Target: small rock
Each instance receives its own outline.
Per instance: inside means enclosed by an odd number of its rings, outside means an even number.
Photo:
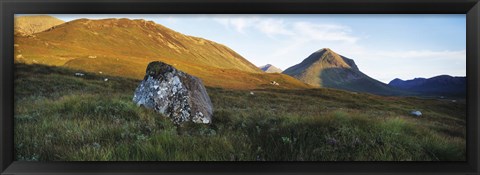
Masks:
[[[75,73],[75,76],[83,77],[85,74],[81,73]]]
[[[454,103],[458,102],[456,100],[452,100],[453,104]]]
[[[99,143],[95,142],[92,144],[93,147],[97,149],[101,147],[101,145]]]
[[[271,81],[271,83],[269,84],[276,86],[280,86],[278,85],[280,84],[275,81]]]
[[[97,58],[97,56],[88,56],[88,58]]]
[[[356,138],[352,141],[352,145],[356,146],[361,144],[362,143],[360,139],[358,138]]]
[[[411,113],[410,114],[417,117],[423,116],[421,115],[423,114],[419,111],[411,111]]]
[[[110,79],[107,78],[105,78],[104,81],[106,82]]]
[[[337,144],[337,140],[333,138],[328,138],[327,140],[327,144],[332,145],[336,145]]]
[[[250,91],[250,95],[254,95],[254,92]]]

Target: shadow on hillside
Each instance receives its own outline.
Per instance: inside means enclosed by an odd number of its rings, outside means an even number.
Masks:
[[[321,83],[323,87],[345,90],[349,91],[367,93],[384,96],[415,96],[420,94],[412,92],[404,91],[388,85],[372,78],[366,75],[361,72],[351,69],[347,68],[326,68],[321,72],[320,77]]]

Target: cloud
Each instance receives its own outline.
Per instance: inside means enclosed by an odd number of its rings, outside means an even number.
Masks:
[[[245,28],[249,27],[250,25],[251,27],[251,21],[249,21],[243,18],[237,18],[229,20],[228,19],[228,23],[232,25],[235,29],[241,33],[244,33]]]
[[[359,38],[354,36],[351,34],[352,30],[348,26],[333,24],[317,24],[309,22],[294,22],[288,23],[281,19],[267,18],[261,18],[253,16],[249,16],[247,17],[214,18],[216,19],[213,19],[228,28],[232,28],[238,32],[246,35],[248,29],[249,30],[259,32],[269,37],[274,38],[278,36],[285,36],[289,37],[293,40],[318,41],[338,41],[342,42],[355,43]]]
[[[327,24],[317,24],[306,22],[296,22],[293,26],[295,32],[304,37],[308,37],[312,40],[321,41],[341,41],[351,43],[355,43],[358,39],[358,37],[356,37],[351,34],[351,30],[349,27],[341,25]]]
[[[252,26],[255,20],[256,19],[242,18],[214,18],[214,21],[218,22],[228,28],[232,28],[238,32],[243,34],[245,33],[245,29]]]
[[[280,20],[268,19],[264,20],[259,20],[256,26],[255,27],[263,33],[270,37],[272,37],[275,35],[292,35],[296,34],[294,33],[288,29],[284,21]]]

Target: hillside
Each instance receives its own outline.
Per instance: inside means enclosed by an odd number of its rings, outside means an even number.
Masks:
[[[214,107],[213,120],[210,125],[194,125],[175,126],[172,121],[152,111],[136,106],[131,99],[140,80],[96,74],[87,74],[81,77],[75,76],[76,70],[40,65],[15,64],[16,76],[14,85],[15,97],[15,159],[19,161],[462,161],[466,160],[466,108],[465,101],[452,102],[443,100],[423,99],[408,97],[386,97],[324,88],[295,90],[281,89],[237,90],[206,87]],[[409,116],[410,110],[419,110],[423,113],[422,117]]]
[[[453,97],[459,97],[466,98],[466,88],[467,90],[466,82],[466,77],[455,77],[447,75],[442,75],[429,78],[416,78],[411,80],[407,80],[395,79],[389,82],[389,85],[397,88],[420,93],[426,95],[448,96]]]
[[[266,65],[258,67],[263,71],[267,73],[281,73],[282,71],[282,70],[270,64],[268,64]]]
[[[45,15],[37,15],[35,16],[19,16],[14,18],[14,30],[15,35],[31,35],[36,33],[41,32],[50,28],[61,24],[65,22],[61,20],[51,16]]]
[[[340,55],[327,48],[323,48],[313,53],[300,63],[285,70],[283,73],[294,77],[301,81],[313,86],[339,89],[358,92],[364,92],[381,95],[404,95],[408,93],[395,89],[377,80],[376,80],[361,72],[353,60]]]
[[[150,21],[123,19],[104,19],[100,20],[78,19],[60,25],[43,32],[38,33],[33,37],[15,36],[15,59],[16,63],[40,64],[66,67],[96,73],[100,73],[138,79],[143,78],[147,64],[152,61],[162,61],[188,73],[203,79],[204,83],[214,87],[237,88],[256,88],[268,86],[269,82],[274,81],[281,83],[280,88],[305,88],[309,86],[287,75],[270,75],[263,73],[260,69],[226,46],[201,38],[184,35],[163,26]]]

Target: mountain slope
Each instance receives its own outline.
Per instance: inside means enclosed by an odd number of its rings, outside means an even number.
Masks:
[[[282,72],[285,74],[290,75],[308,84],[319,87],[323,87],[339,89],[358,92],[364,92],[381,95],[400,95],[406,93],[396,89],[395,89],[377,80],[376,80],[361,72],[353,60],[340,55],[327,48],[324,48],[312,54],[300,63],[289,68]]]
[[[270,64],[269,64],[259,67],[261,70],[267,73],[281,73],[282,71],[282,70]]]
[[[112,75],[138,79],[142,79],[145,73],[146,66],[152,61],[161,61],[202,79],[207,86],[241,89],[249,89],[263,87],[268,87],[270,81],[283,82],[279,88],[305,88],[309,86],[287,75],[274,75],[266,74],[247,60],[226,46],[201,38],[184,35],[158,24],[143,20],[117,19],[104,19],[100,20],[78,19],[57,26],[36,34],[32,37],[15,35],[15,61],[19,63],[61,66],[94,73]]]
[[[30,50],[33,49],[35,56],[49,57],[55,60],[56,65],[63,64],[72,59],[98,56],[127,56],[150,59],[157,58],[164,58],[185,60],[198,64],[208,65],[213,67],[235,69],[250,72],[261,72],[257,67],[232,50],[218,43],[200,38],[187,36],[150,21],[141,20],[119,19],[104,19],[100,20],[78,19],[37,34],[35,39],[25,38],[20,37],[17,44],[25,46],[23,57],[28,56]],[[38,44],[45,45],[46,47],[37,47]],[[28,48],[28,45],[36,48]],[[68,55],[66,59],[66,52]]]
[[[447,75],[441,75],[430,78],[416,78],[411,80],[407,80],[395,79],[390,82],[389,81],[389,85],[397,88],[416,92],[427,95],[455,96],[459,96],[466,97],[466,77],[454,77]]]
[[[30,35],[36,33],[41,32],[50,28],[61,24],[65,22],[55,17],[44,15],[39,15],[37,16],[19,16],[14,18],[15,34],[18,35]]]

